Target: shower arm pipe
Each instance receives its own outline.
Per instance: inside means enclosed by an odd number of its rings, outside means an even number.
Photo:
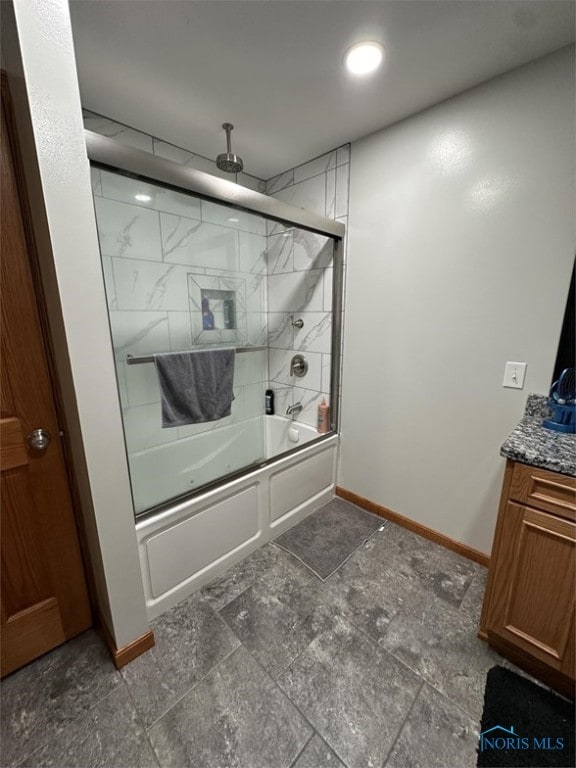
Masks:
[[[241,347],[237,348],[231,347],[204,347],[186,351],[196,352],[201,351],[210,351],[228,349],[232,349],[237,353],[264,351],[269,348],[266,346],[250,346],[248,347]],[[129,354],[126,357],[127,364],[134,365],[154,362],[154,355],[144,356],[133,356]]]
[[[272,219],[286,225],[300,228],[334,238],[343,239],[346,227],[341,223],[310,211],[292,206],[274,198],[244,187],[234,182],[216,177],[204,172],[189,168],[141,150],[124,145],[114,140],[91,131],[85,130],[85,136],[88,158],[98,166],[142,177],[169,187],[191,192],[199,196]]]
[[[231,146],[231,131],[233,127],[231,123],[225,123],[224,122],[223,127],[226,133],[227,153],[227,154],[231,154],[232,153]]]

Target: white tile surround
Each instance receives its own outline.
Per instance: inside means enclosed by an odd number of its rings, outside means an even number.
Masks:
[[[289,405],[300,402],[304,408],[298,419],[305,423],[316,426],[317,408],[323,397],[330,403],[332,275],[332,240],[300,229],[287,230],[279,224],[268,222],[267,253],[268,263],[268,334],[270,387],[275,390],[276,413],[284,414]],[[350,153],[350,145],[346,145],[286,172],[266,181],[265,193],[294,206],[305,208],[347,224]],[[309,371],[301,380],[289,376],[290,360],[295,353],[303,353],[309,364]],[[302,330],[292,328],[291,317],[305,321]]]
[[[226,207],[93,168],[92,179],[128,451],[131,456],[200,433],[247,421],[262,413],[265,388],[275,389],[276,412],[283,415],[290,404],[301,401],[304,408],[298,420],[315,427],[317,407],[323,396],[330,401],[332,241],[319,235],[278,225],[248,213],[234,212],[235,223]],[[268,345],[271,351],[237,354],[232,414],[217,424],[203,424],[171,430],[161,428],[159,389],[153,364],[126,365],[126,354],[143,355],[216,343]],[[295,205],[347,223],[349,149],[347,145],[265,182],[247,174],[238,174],[238,183]],[[219,172],[214,162],[85,110],[85,127],[165,158],[229,179],[230,175]],[[238,299],[237,330],[203,331],[199,298],[201,289],[236,290]],[[305,354],[310,370],[302,380],[289,375],[290,358],[297,352]],[[292,328],[292,316],[305,322],[302,330]],[[147,194],[152,200],[138,203],[134,194]]]
[[[264,224],[257,217],[246,214],[233,223],[228,221],[229,210],[179,193],[168,193],[158,188],[102,170],[93,170],[96,215],[100,241],[128,453],[132,459],[141,452],[209,430],[225,429],[231,424],[250,420],[261,416],[268,377],[266,352],[250,352],[237,356],[232,414],[218,422],[165,430],[161,425],[160,391],[154,364],[127,365],[126,357],[186,349],[193,345],[237,342],[242,346],[259,344],[266,335],[266,273]],[[201,289],[233,290],[237,300],[236,309],[237,330],[204,331],[202,326]],[[136,194],[148,194],[153,200],[137,202]],[[263,436],[257,451],[264,456]],[[256,446],[246,446],[252,454]]]
[[[211,174],[230,181],[232,175],[218,169],[214,161],[197,154],[162,141],[147,134],[118,123],[113,120],[84,109],[83,111],[84,125],[86,129],[114,139],[119,142],[164,158]],[[264,192],[265,181],[254,176],[243,172],[238,175],[237,182],[256,191]]]

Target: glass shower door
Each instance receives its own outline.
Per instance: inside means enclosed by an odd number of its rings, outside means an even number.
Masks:
[[[317,430],[318,407],[323,400],[330,404],[331,384],[332,323],[333,263],[334,239],[319,234],[274,222],[268,222],[267,253],[268,277],[268,326],[270,384],[275,394],[276,410],[281,416],[289,415],[299,422]],[[294,363],[295,358],[304,357],[306,373],[300,376]],[[296,410],[289,414],[288,409],[295,406]]]
[[[92,170],[95,207],[133,496],[137,515],[264,463],[316,439],[318,408],[323,400],[331,406],[333,374],[333,284],[335,239],[133,176],[94,166]],[[195,421],[184,426],[162,427],[160,390],[154,354],[230,347],[236,349],[231,414],[215,421]],[[275,416],[265,416],[265,390],[274,391]],[[298,376],[295,360],[303,360],[304,376]]]
[[[235,471],[266,459],[262,418],[268,375],[266,316],[266,224],[262,218],[117,173],[93,168],[94,198],[127,449],[137,514]],[[231,415],[220,420],[167,429],[162,427],[158,378],[151,356],[156,353],[229,346],[245,350],[236,356]],[[207,310],[213,318],[207,323]]]

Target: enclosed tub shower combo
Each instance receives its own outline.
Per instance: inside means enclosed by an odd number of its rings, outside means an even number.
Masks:
[[[152,619],[333,496],[337,448],[341,326],[343,224],[219,178],[121,144],[87,130],[97,223],[147,606]],[[221,349],[233,349],[233,380],[222,418],[194,418],[178,426],[163,426],[163,408],[155,355],[182,353],[195,364],[222,357]],[[317,409],[323,399],[330,405],[329,432],[317,433]],[[213,379],[204,377],[199,399],[218,389],[222,381],[211,368]],[[265,392],[273,391],[274,415],[265,413]],[[185,378],[182,393],[198,384]]]

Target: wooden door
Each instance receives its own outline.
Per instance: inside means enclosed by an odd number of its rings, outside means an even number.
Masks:
[[[9,100],[3,75],[2,85],[0,222],[1,226],[1,358],[0,466],[1,478],[1,677],[9,673],[91,626],[92,620],[52,389],[25,235],[26,209],[19,199],[17,181],[17,159],[8,129]],[[33,450],[27,443],[27,435],[39,427],[48,430],[52,440],[45,450]]]
[[[574,586],[576,574],[576,524],[551,514],[509,501],[504,512],[504,518],[499,534],[499,548],[494,570],[491,596],[486,621],[487,630],[543,662],[548,666],[573,678],[574,674],[574,631],[575,603]]]

